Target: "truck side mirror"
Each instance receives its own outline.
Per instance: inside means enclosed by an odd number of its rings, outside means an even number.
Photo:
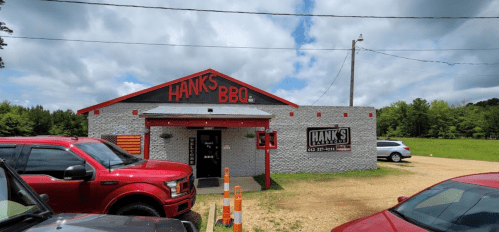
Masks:
[[[67,180],[81,180],[85,179],[86,175],[87,175],[85,167],[81,165],[75,165],[67,168],[64,172],[64,179]]]
[[[397,199],[399,203],[406,200],[408,198],[404,196],[400,196],[402,197],[398,197]]]

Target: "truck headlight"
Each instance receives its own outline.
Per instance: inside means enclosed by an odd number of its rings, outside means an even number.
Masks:
[[[164,183],[169,189],[170,187],[171,197],[172,198],[176,198],[187,194],[187,192],[180,193],[180,186],[181,182],[185,181],[187,179],[185,178],[181,179],[172,181],[165,181]]]

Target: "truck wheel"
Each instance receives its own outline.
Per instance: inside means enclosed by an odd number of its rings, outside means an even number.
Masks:
[[[161,217],[160,213],[153,207],[147,204],[141,202],[137,202],[125,206],[119,209],[116,213],[116,215],[127,215],[140,216],[144,216]]]

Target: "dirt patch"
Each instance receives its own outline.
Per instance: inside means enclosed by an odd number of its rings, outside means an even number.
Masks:
[[[499,171],[499,163],[493,162],[414,156],[398,164],[379,160],[377,166],[395,168],[411,172],[407,175],[391,175],[379,177],[357,178],[328,178],[305,181],[290,182],[282,185],[283,190],[262,192],[255,194],[243,194],[243,231],[328,231],[339,225],[357,218],[367,216],[395,205],[399,196],[410,196],[429,186],[450,178],[462,175],[485,172]],[[206,204],[195,205],[193,210],[202,215],[207,208]],[[220,198],[217,202],[218,217],[221,217],[222,199]],[[231,198],[231,209],[233,206],[233,198]]]

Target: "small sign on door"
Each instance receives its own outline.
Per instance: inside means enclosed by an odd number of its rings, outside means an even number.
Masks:
[[[195,150],[196,146],[196,138],[194,137],[189,137],[189,165],[195,165],[195,154],[196,154]]]

